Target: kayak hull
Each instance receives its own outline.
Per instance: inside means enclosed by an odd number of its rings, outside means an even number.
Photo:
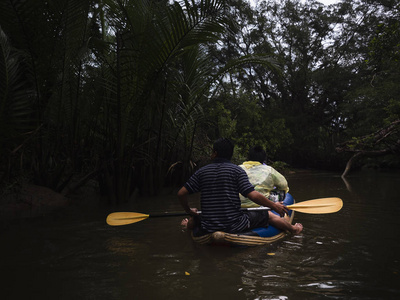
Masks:
[[[288,233],[282,231],[271,225],[267,227],[262,227],[253,229],[245,232],[239,233],[228,233],[220,231],[200,236],[194,236],[192,233],[192,238],[196,243],[203,244],[207,244],[241,246],[255,246],[268,244],[273,243],[282,239],[288,235]],[[294,204],[294,199],[288,192],[282,204],[289,205]],[[294,216],[294,211],[290,210],[288,215],[284,217],[288,222],[292,224]],[[278,215],[275,211],[271,211],[274,213]]]

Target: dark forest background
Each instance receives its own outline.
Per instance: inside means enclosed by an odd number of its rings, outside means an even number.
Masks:
[[[363,166],[393,168],[400,167],[400,3],[396,0],[344,0],[334,5],[326,6],[316,1],[278,1],[206,0],[181,1],[149,0],[0,0],[0,183],[3,194],[26,181],[65,194],[71,193],[91,180],[97,183],[104,198],[111,203],[128,201],[138,195],[157,194],[164,186],[178,186],[208,159],[213,141],[222,136],[231,138],[237,144],[233,162],[239,163],[244,161],[248,148],[258,143],[267,149],[269,161],[277,167],[313,168],[343,172],[350,157],[354,168]]]

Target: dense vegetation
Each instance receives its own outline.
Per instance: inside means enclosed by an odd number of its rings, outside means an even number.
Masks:
[[[261,0],[252,5],[242,0],[190,0],[174,2],[163,0],[5,0],[0,3],[0,177],[4,187],[23,180],[67,193],[90,179],[96,180],[109,201],[114,203],[132,198],[138,190],[142,193],[156,193],[162,186],[182,183],[208,156],[211,142],[220,135],[232,138],[237,144],[236,162],[242,160],[249,147],[257,143],[267,147],[270,160],[283,161],[292,166],[331,169],[345,167],[349,152],[378,150],[386,155],[374,163],[387,166],[399,166],[399,154],[400,84],[400,6],[397,0],[345,0],[335,5],[325,6],[316,1],[287,0],[283,1]],[[391,125],[392,132],[378,141],[366,137]],[[335,150],[340,143],[347,143],[340,153]]]

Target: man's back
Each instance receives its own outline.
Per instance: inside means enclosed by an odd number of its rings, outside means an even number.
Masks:
[[[260,163],[260,162],[248,161],[243,163],[240,167],[245,170],[248,176],[250,181],[255,188],[255,190],[261,193],[268,198],[270,197],[270,192],[275,189],[280,190],[286,193],[289,191],[288,184],[286,178],[272,167]],[[246,198],[241,196],[240,198],[242,202],[242,207],[254,207],[259,206]]]
[[[185,185],[190,193],[201,192],[202,230],[207,232],[224,231],[233,233],[243,231],[248,225],[248,217],[240,209],[240,205],[239,192],[245,195],[255,189],[249,182],[246,174],[243,170],[226,159],[216,158],[212,163],[202,168],[195,173]]]

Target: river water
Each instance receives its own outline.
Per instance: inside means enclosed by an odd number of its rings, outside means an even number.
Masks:
[[[108,212],[127,210],[146,213],[154,213],[162,211],[181,211],[174,193],[149,199],[123,207],[114,208],[74,206],[64,211],[34,219],[21,220],[2,227],[1,235],[0,266],[2,277],[0,281],[1,299],[234,299],[400,299],[400,242],[398,230],[400,226],[400,173],[374,171],[350,174],[345,182],[339,174],[315,172],[287,175],[291,193],[298,202],[317,198],[340,197],[344,203],[342,210],[334,214],[314,215],[296,212],[294,221],[304,224],[304,230],[301,234],[288,237],[272,245],[245,248],[202,246],[194,244],[179,224],[182,217],[151,218],[131,225],[112,227],[104,223]]]

